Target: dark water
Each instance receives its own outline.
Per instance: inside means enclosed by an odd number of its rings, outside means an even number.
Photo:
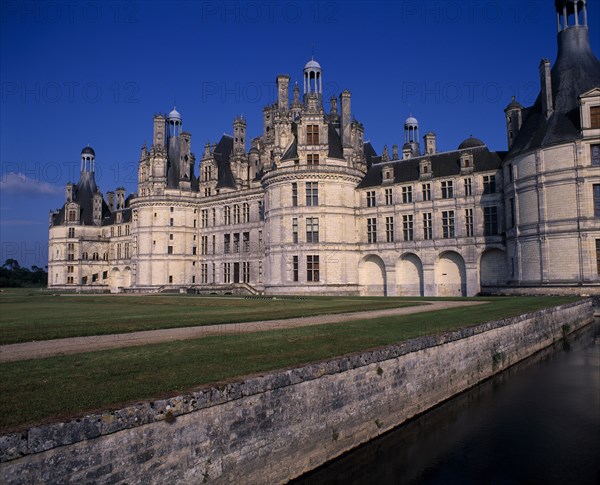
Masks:
[[[294,483],[309,484],[447,484],[600,484],[600,318],[595,323],[570,336],[567,342],[561,342],[435,409],[300,479]]]

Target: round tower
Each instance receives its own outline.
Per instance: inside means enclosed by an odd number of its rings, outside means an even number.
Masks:
[[[182,130],[182,119],[180,113],[176,110],[175,105],[173,109],[167,116],[168,131],[169,137],[178,137]]]

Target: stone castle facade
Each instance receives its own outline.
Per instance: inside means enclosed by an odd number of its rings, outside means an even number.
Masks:
[[[438,152],[435,133],[425,133],[421,147],[418,121],[411,116],[404,122],[404,144],[378,156],[373,146],[364,140],[364,126],[354,119],[348,90],[331,99],[326,111],[322,94],[322,67],[313,59],[304,66],[302,96],[297,82],[290,97],[290,76],[277,76],[278,102],[263,109],[263,134],[247,143],[245,119],[235,117],[232,136],[224,135],[217,144],[206,144],[198,164],[191,150],[191,134],[182,130],[182,118],[174,108],[168,115],[154,115],[153,146],[142,148],[138,173],[138,192],[127,197],[122,187],[103,196],[94,179],[95,152],[89,147],[82,149],[80,182],[67,185],[65,206],[50,214],[49,255],[49,287],[75,290],[241,292],[276,294],[312,294],[464,296],[490,291],[600,293],[600,63],[590,48],[585,1],[556,0],[559,54],[553,66],[544,58],[540,65],[541,91],[533,106],[525,108],[514,99],[505,109],[508,151],[493,152],[480,139],[468,138],[453,151]]]

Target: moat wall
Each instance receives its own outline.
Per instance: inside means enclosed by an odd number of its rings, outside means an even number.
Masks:
[[[119,411],[87,416],[79,420],[34,428],[0,437],[0,483],[7,483],[209,483],[281,483],[310,470],[369,440],[538,351],[593,320],[592,300],[578,302],[440,335],[420,338],[372,351],[266,375],[165,400],[134,405]]]

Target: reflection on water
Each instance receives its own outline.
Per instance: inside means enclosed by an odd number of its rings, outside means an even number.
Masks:
[[[439,407],[294,482],[300,484],[588,484],[600,484],[600,318],[595,323],[570,336],[567,345],[559,343]]]

